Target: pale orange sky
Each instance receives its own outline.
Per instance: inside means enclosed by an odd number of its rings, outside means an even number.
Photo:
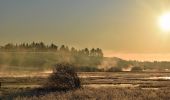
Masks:
[[[127,60],[131,60],[144,61],[170,61],[170,53],[161,53],[163,54],[159,53],[154,54],[152,53],[115,53],[111,51],[109,52],[110,51],[106,51],[105,53],[104,51],[104,56],[107,57],[116,57]]]
[[[169,53],[170,55],[170,32],[163,32],[158,24],[158,17],[160,16],[165,12],[170,12],[170,0],[0,0],[0,45],[3,45],[7,43],[17,43],[37,41],[42,41],[46,43],[54,43],[57,45],[62,45],[62,44],[78,48],[101,48],[104,52],[106,56],[117,56],[121,58],[127,59],[146,60],[170,60]]]

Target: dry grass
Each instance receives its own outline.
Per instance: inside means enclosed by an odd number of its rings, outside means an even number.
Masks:
[[[165,76],[166,77],[170,76],[170,73],[162,73],[136,72],[125,72],[109,73],[111,72],[105,73],[100,73],[92,72],[90,73],[81,73],[77,74],[81,77],[81,80],[83,80],[82,85],[83,88],[76,89],[67,91],[49,90],[38,89],[34,88],[24,88],[18,87],[12,88],[8,87],[6,88],[2,88],[2,90],[3,96],[7,96],[7,98],[12,98],[12,100],[15,98],[17,100],[169,100],[170,96],[170,80],[156,79],[149,79],[149,77],[161,77]],[[4,82],[7,82],[3,84],[4,86],[9,84],[10,85],[16,85],[22,84],[22,85],[26,84],[30,85],[44,83],[47,78],[33,78],[35,77],[27,78],[29,77],[21,78],[17,78],[19,77],[13,78],[5,78],[1,77],[0,80]],[[97,84],[111,84],[115,85],[120,84],[125,84],[140,85],[136,87],[101,87],[97,88],[93,87],[85,87],[84,84]],[[13,83],[7,83],[11,81]]]
[[[73,91],[63,92],[55,92],[47,94],[42,96],[24,97],[18,97],[14,99],[17,100],[169,100],[170,96],[170,91],[167,89],[161,90],[149,90],[137,89],[119,88],[104,88],[100,89],[90,88],[84,88]]]

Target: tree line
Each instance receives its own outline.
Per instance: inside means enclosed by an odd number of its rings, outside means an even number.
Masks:
[[[0,66],[23,66],[26,68],[31,68],[29,67],[38,68],[47,68],[50,66],[52,66],[57,63],[65,62],[70,63],[76,66],[81,66],[96,67],[101,64],[101,63],[103,59],[103,53],[102,49],[98,48],[90,48],[92,49],[87,48],[81,49],[77,49],[73,47],[69,48],[68,46],[64,45],[58,46],[52,43],[50,45],[46,45],[42,42],[37,42],[39,43],[33,42],[31,43],[27,43],[15,44],[9,43],[3,46],[1,46],[0,51]]]
[[[63,53],[81,53],[83,55],[94,56],[98,56],[103,57],[103,54],[102,49],[98,48],[94,48],[90,49],[87,48],[78,50],[75,48],[74,47],[70,48],[68,46],[62,45],[60,47],[53,43],[49,44],[51,45],[46,45],[42,42],[33,42],[31,43],[27,43],[15,44],[15,45],[11,43],[9,43],[3,46],[0,46],[0,51],[6,51],[15,52],[19,51],[19,52],[23,51],[30,52],[44,52],[53,51]]]

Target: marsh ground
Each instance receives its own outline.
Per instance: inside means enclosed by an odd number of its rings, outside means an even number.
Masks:
[[[80,89],[67,91],[65,90],[48,90],[42,89],[42,84],[44,84],[45,83],[47,78],[50,73],[39,73],[33,74],[35,73],[24,74],[19,76],[18,74],[6,75],[6,76],[1,74],[0,81],[2,81],[0,94],[2,99],[17,99],[21,100],[23,99],[28,100],[33,99],[37,100],[42,99],[51,99],[49,100],[58,99],[64,99],[62,100],[72,99],[70,100],[76,99],[80,100],[84,99],[101,100],[105,99],[130,100],[136,99],[140,100],[147,99],[154,100],[152,99],[163,100],[168,100],[170,97],[170,73],[168,72],[80,72],[82,73],[78,73],[78,74],[81,79],[82,84],[82,88]]]

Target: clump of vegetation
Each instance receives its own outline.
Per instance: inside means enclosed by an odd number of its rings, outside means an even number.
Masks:
[[[47,83],[45,85],[46,88],[61,89],[74,89],[79,88],[81,87],[80,80],[77,74],[74,69],[74,66],[69,64],[63,63],[65,64],[61,63],[63,64],[56,64],[54,68],[53,72],[49,77]]]
[[[107,72],[121,72],[122,70],[122,68],[120,67],[112,67],[108,69]]]
[[[131,71],[137,72],[135,71],[139,72],[144,70],[140,67],[136,66],[131,69]]]
[[[81,72],[96,72],[100,71],[97,67],[89,66],[79,66],[81,67],[77,67],[76,70],[76,71]]]

